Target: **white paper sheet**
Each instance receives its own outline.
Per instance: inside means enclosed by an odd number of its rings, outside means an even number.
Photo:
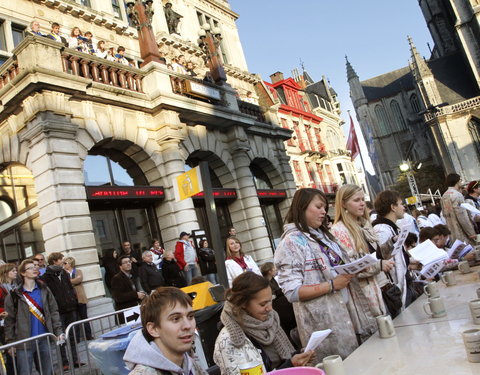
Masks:
[[[480,210],[479,210],[475,207],[467,203],[462,203],[460,206],[464,208],[472,213],[476,215],[480,215]]]
[[[372,254],[368,254],[363,257],[350,263],[343,265],[335,266],[333,267],[336,272],[340,274],[355,274],[369,267],[377,262],[377,259]]]
[[[304,351],[315,350],[325,339],[332,331],[331,329],[325,329],[327,330],[317,331],[313,332],[306,346]]]
[[[409,251],[410,255],[416,260],[420,262],[423,266],[442,260],[446,259],[450,256],[444,250],[437,248],[435,244],[430,240],[426,240]]]
[[[392,256],[396,255],[402,249],[406,239],[409,233],[410,224],[406,224],[404,225],[403,225],[398,236],[397,240],[394,245],[393,251],[392,252]]]
[[[433,262],[422,267],[422,269],[420,272],[421,275],[428,279],[435,277],[443,268],[445,264],[443,259],[439,261]]]
[[[451,248],[446,252],[448,252],[448,256],[452,259],[458,259],[463,252],[465,248],[467,245],[463,242],[459,240],[456,240],[453,244]]]

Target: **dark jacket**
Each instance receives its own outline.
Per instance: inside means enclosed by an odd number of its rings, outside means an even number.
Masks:
[[[46,284],[53,294],[57,303],[59,313],[62,314],[77,310],[78,303],[75,291],[73,286],[71,283],[69,274],[59,266],[55,266],[49,265],[44,274],[40,278]]]
[[[150,264],[143,262],[139,269],[139,273],[141,284],[144,290],[148,295],[150,292],[158,287],[166,285],[165,283],[161,269],[160,271],[154,263]]]
[[[207,275],[205,274],[217,273],[217,270],[215,260],[215,253],[213,249],[209,248],[200,248],[198,252],[198,255],[200,259],[200,262],[199,262],[202,274]]]
[[[6,344],[31,337],[31,314],[27,303],[21,291],[22,285],[9,293],[5,300],[5,311],[9,314],[5,319],[5,336]],[[47,330],[57,336],[62,333],[62,324],[60,318],[56,301],[51,291],[41,280],[37,280],[37,284],[41,291],[42,301]]]
[[[167,260],[164,257],[163,263],[162,270],[165,282],[167,286],[172,286],[180,288],[186,287],[187,285],[185,278],[182,275],[180,268],[175,259]]]
[[[112,296],[115,302],[115,309],[119,310],[138,305],[139,302],[137,292],[134,288],[128,276],[124,272],[120,271],[112,278],[111,283],[111,288]]]

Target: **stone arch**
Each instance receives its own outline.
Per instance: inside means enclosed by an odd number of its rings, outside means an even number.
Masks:
[[[190,154],[186,160],[186,162],[192,166],[197,166],[199,161],[207,161],[211,169],[215,174],[223,188],[236,188],[236,182],[233,175],[220,157],[211,151],[197,150]]]
[[[284,188],[284,179],[281,174],[271,161],[271,159],[267,159],[262,157],[256,157],[251,161],[251,165],[255,165],[261,169],[265,173],[269,180],[269,181],[274,189]]]

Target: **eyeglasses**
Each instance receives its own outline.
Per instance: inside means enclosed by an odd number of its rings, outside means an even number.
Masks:
[[[44,261],[44,259],[42,258],[32,258],[35,260],[41,262],[39,261]]]
[[[25,271],[31,270],[36,268],[40,268],[39,267],[38,265],[36,265],[29,267],[25,268]]]

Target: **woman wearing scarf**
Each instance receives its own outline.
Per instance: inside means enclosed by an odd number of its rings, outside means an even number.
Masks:
[[[328,208],[328,202],[324,193],[318,189],[304,188],[296,191],[285,220],[284,232],[275,252],[275,265],[277,269],[277,280],[287,298],[293,305],[296,318],[298,331],[302,346],[305,347],[312,333],[319,330],[331,329],[332,333],[326,338],[316,350],[316,361],[320,362],[325,357],[331,355],[339,355],[345,358],[358,347],[356,336],[347,306],[351,298],[347,288],[348,284],[355,284],[354,275],[339,275],[332,267],[350,262],[346,252],[342,250],[328,230],[325,225],[325,219]]]
[[[17,278],[17,265],[10,263],[0,265],[0,320],[3,322],[0,325],[0,344],[4,346],[5,342],[4,321],[8,314],[5,310],[4,305],[5,299],[10,292],[15,286]],[[4,354],[6,374],[15,374],[12,356],[6,352]]]
[[[336,194],[336,213],[332,232],[346,251],[350,260],[356,260],[370,253],[374,253],[378,248],[378,239],[369,220],[368,214],[366,210],[365,196],[362,188],[355,185],[343,185]],[[350,289],[353,304],[350,305],[352,319],[359,341],[363,342],[377,330],[376,316],[387,314],[380,287],[375,276],[381,274],[381,271],[387,272],[393,268],[394,264],[393,260],[378,260],[376,264],[357,274],[357,279],[361,288],[357,290]]]
[[[232,236],[226,239],[226,261],[225,263],[229,286],[232,286],[232,282],[235,277],[247,271],[251,271],[261,276],[261,271],[251,256],[244,254],[241,247],[241,242],[235,237]]]
[[[158,239],[153,239],[152,244],[152,248],[151,246],[150,250],[153,254],[153,262],[157,267],[158,269],[162,269],[162,264],[164,252],[164,249],[161,247],[160,242]]]
[[[224,326],[216,340],[214,354],[214,360],[223,375],[238,375],[244,366],[250,367],[262,366],[265,373],[275,369],[306,365],[313,355],[313,351],[296,354],[294,349],[280,325],[278,314],[272,308],[272,292],[268,280],[252,272],[246,272],[234,279],[232,288],[226,291],[226,301],[221,316],[221,320]]]

